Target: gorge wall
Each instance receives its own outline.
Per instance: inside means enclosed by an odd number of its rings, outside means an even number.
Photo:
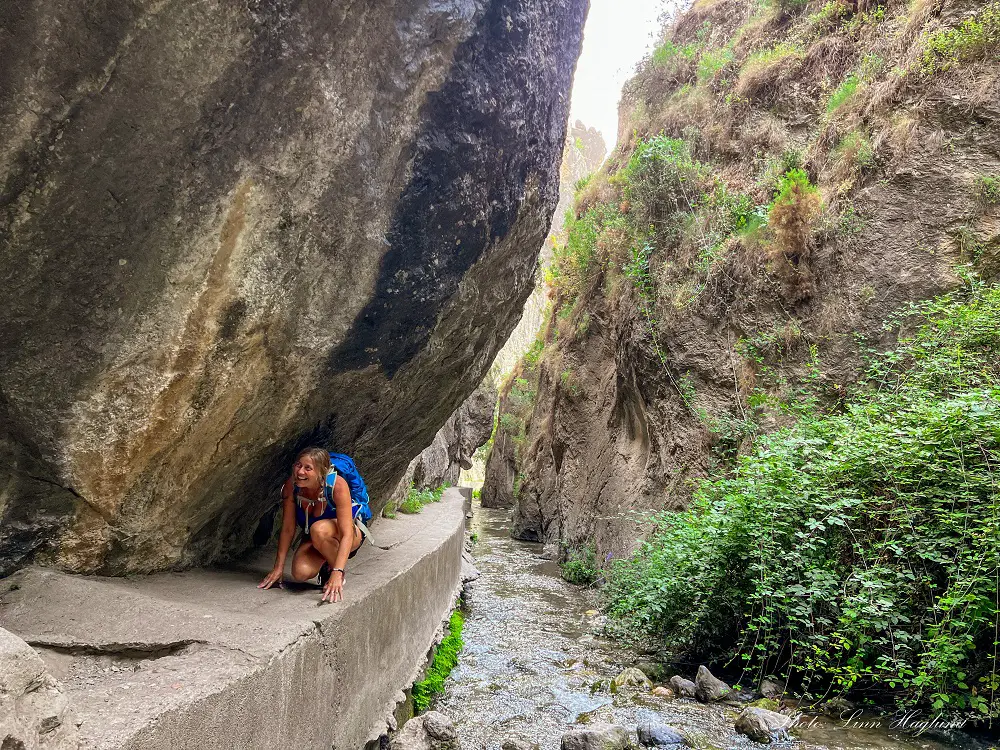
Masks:
[[[75,571],[121,574],[203,563],[247,548],[297,449],[318,442],[354,455],[379,508],[410,462],[479,382],[519,317],[558,195],[558,166],[586,6],[585,0],[377,0],[365,4],[225,2],[181,6],[149,0],[31,0],[0,11],[0,44],[5,49],[0,96],[0,278],[8,295],[0,313],[0,576],[33,559]]]
[[[866,348],[884,349],[893,343],[899,327],[886,323],[909,304],[957,288],[968,274],[995,283],[1000,243],[1000,11],[996,4],[959,0],[870,3],[725,0],[698,0],[670,23],[660,44],[626,87],[620,111],[619,143],[600,174],[577,194],[574,221],[555,256],[554,308],[537,345],[523,359],[502,393],[500,421],[488,464],[483,504],[514,505],[514,535],[563,545],[564,551],[591,546],[597,561],[627,553],[644,531],[650,511],[684,507],[698,478],[724,470],[760,435],[793,421],[795,400],[807,397],[834,409],[862,373]]]

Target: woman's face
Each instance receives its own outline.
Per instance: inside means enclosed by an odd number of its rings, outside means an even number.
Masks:
[[[293,466],[293,470],[292,474],[295,485],[301,488],[318,488],[322,480],[311,458],[307,456],[302,456]]]

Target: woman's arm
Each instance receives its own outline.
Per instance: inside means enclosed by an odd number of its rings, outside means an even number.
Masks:
[[[292,490],[292,481],[290,477],[285,483],[282,489],[283,510],[282,517],[282,526],[279,536],[275,564],[272,570],[259,585],[258,588],[267,589],[281,581],[287,556],[295,531],[295,507]]]
[[[343,477],[337,476],[333,490],[333,498],[336,511],[336,522],[338,527],[340,543],[337,551],[336,558],[332,567],[333,571],[324,591],[323,601],[341,601],[344,578],[342,571],[345,567],[354,542],[354,522],[352,514],[352,502],[349,487]]]

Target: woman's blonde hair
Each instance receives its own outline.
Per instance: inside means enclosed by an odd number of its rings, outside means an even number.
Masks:
[[[324,486],[326,479],[331,467],[329,452],[324,449],[317,447],[310,447],[300,451],[296,458],[296,463],[304,458],[310,458],[320,477],[320,487]]]

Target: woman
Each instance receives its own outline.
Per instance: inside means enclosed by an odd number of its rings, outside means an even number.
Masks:
[[[342,600],[345,562],[355,555],[365,538],[352,515],[352,499],[347,482],[340,475],[336,476],[332,490],[327,485],[327,476],[331,469],[330,456],[326,450],[314,447],[303,450],[296,459],[290,476],[282,486],[283,518],[274,568],[257,587],[265,590],[281,582],[287,554],[292,542],[296,524],[304,529],[305,540],[298,548],[293,558],[291,569],[292,578],[297,581],[305,581],[320,574],[320,582],[325,586],[321,602]]]

